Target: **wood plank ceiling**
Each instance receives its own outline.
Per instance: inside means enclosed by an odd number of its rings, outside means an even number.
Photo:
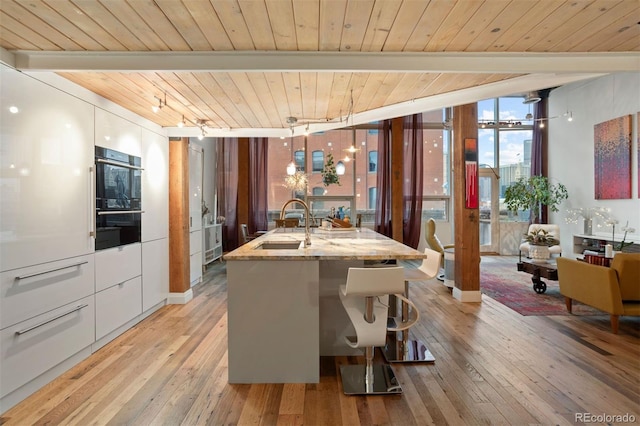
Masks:
[[[203,122],[212,129],[288,129],[287,116],[299,117],[302,122],[340,122],[351,111],[356,114],[522,77],[547,69],[552,73],[570,70],[556,65],[578,53],[583,58],[603,53],[624,53],[640,63],[640,1],[626,0],[289,0],[1,0],[0,5],[0,45],[15,62],[11,65],[26,71],[48,69],[164,127],[174,127],[185,116],[187,127]],[[449,56],[459,60],[455,66],[438,65]],[[165,106],[155,114],[150,106],[166,102]],[[606,68],[606,57],[597,56],[601,68]],[[517,66],[523,58],[536,66]],[[418,65],[406,62],[407,57],[417,60]]]

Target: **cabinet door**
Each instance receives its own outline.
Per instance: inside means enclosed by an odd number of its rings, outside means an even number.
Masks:
[[[151,308],[166,299],[169,291],[169,255],[168,238],[151,241],[142,244],[142,277],[143,289],[142,294],[143,308],[143,312]]]
[[[2,96],[2,106],[0,114],[0,156],[2,160],[2,174],[0,181],[0,256],[2,271],[93,253],[94,244],[90,234],[93,222],[93,177],[90,171],[94,161],[93,133],[94,107],[87,103],[4,66],[0,66],[0,92]]]
[[[141,244],[137,243],[98,251],[95,255],[96,287],[97,292],[130,279],[141,275],[142,262],[141,257]]]
[[[199,230],[202,228],[202,180],[203,158],[203,152],[202,147],[189,143],[189,201],[190,223],[190,231]]]
[[[95,325],[96,339],[97,341],[142,313],[142,298],[141,277],[137,277],[133,279],[111,287],[95,294],[95,300],[96,308],[95,317]]]
[[[95,145],[116,150],[131,155],[142,157],[141,130],[140,126],[114,114],[96,107],[95,114]]]
[[[168,193],[168,179],[169,155],[168,140],[166,136],[159,135],[143,128],[142,133],[142,144],[143,148],[142,163],[144,170],[142,174],[142,208],[144,212],[142,216],[142,242],[154,240],[168,237],[168,212],[169,208]]]

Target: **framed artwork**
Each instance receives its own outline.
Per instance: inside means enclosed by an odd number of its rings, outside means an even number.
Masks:
[[[478,154],[477,139],[465,139],[464,143],[465,155],[465,208],[479,208],[478,185]]]
[[[631,155],[631,115],[627,115],[594,125],[594,158],[595,199],[630,199],[632,186]]]

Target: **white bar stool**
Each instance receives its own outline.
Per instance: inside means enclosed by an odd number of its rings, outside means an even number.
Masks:
[[[398,338],[398,332],[390,328],[386,344],[383,350],[387,362],[434,362],[435,358],[431,353],[424,342],[420,340],[409,339],[409,327],[404,327],[404,325],[411,321],[409,309],[411,304],[413,310],[417,309],[413,303],[406,303],[409,299],[409,281],[425,281],[434,278],[438,275],[441,262],[442,254],[429,248],[425,248],[426,257],[418,268],[405,268],[403,277],[404,281],[404,297],[402,303],[400,324],[402,329],[400,338]]]
[[[356,331],[356,336],[345,336],[346,343],[353,348],[365,348],[366,365],[344,365],[340,368],[344,393],[348,395],[375,394],[394,394],[403,393],[390,364],[373,364],[375,346],[384,346],[386,341],[389,293],[394,295],[410,305],[414,305],[401,294],[404,290],[404,268],[400,266],[385,268],[349,268],[346,284],[339,287],[339,295],[342,303]],[[419,318],[417,309],[413,306],[415,315],[400,327],[395,330],[411,327]]]

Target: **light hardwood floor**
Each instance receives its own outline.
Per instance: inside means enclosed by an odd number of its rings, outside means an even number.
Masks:
[[[394,365],[404,391],[402,396],[350,397],[342,395],[339,373],[339,364],[360,362],[361,358],[323,358],[321,364],[321,382],[317,384],[280,384],[228,385],[227,380],[227,346],[226,277],[224,263],[217,263],[205,274],[205,282],[196,287],[194,300],[185,305],[174,305],[163,308],[0,417],[0,424],[14,425],[43,424],[193,425],[197,424],[330,425],[422,425],[531,424],[560,425],[576,423],[576,413],[618,415],[631,414],[640,423],[640,319],[622,317],[618,336],[610,332],[608,316],[521,316],[484,295],[482,303],[458,303],[444,286],[435,280],[419,285],[412,284],[411,295],[423,314],[420,323],[412,332],[426,341],[436,360],[435,364]],[[260,350],[256,347],[256,362],[260,363]]]

